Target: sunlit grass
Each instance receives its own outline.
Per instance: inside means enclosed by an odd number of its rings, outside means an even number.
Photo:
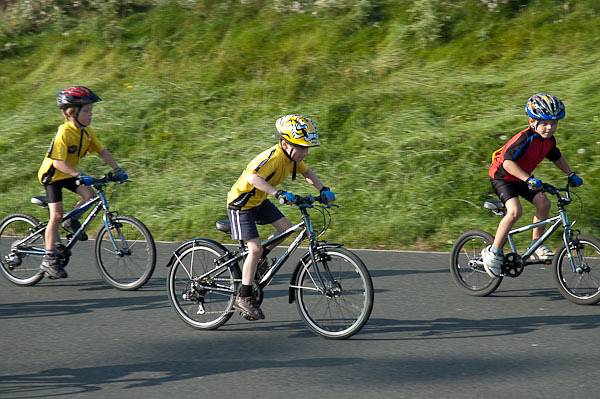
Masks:
[[[379,7],[360,11],[344,7],[279,13],[266,1],[221,3],[191,1],[186,9],[173,2],[118,19],[112,37],[90,31],[75,22],[62,30],[50,25],[42,31],[8,38],[16,47],[0,57],[0,168],[0,217],[17,210],[44,217],[42,210],[28,204],[30,196],[43,192],[36,180],[37,169],[61,119],[54,105],[54,92],[70,84],[89,84],[105,100],[95,108],[93,127],[133,179],[131,184],[119,187],[113,204],[120,213],[136,215],[148,225],[157,239],[180,240],[199,236],[224,237],[213,229],[214,221],[225,216],[226,194],[249,160],[273,142],[274,119],[283,114],[301,111],[317,120],[323,146],[311,150],[307,162],[336,193],[341,207],[334,210],[334,223],[326,239],[360,247],[447,249],[463,229],[480,228],[493,232],[498,221],[480,206],[485,199],[493,198],[486,171],[490,153],[526,125],[522,104],[534,91],[550,91],[562,97],[567,105],[567,119],[561,123],[557,136],[561,150],[587,183],[578,192],[585,207],[571,206],[580,230],[600,235],[598,172],[600,145],[594,134],[600,127],[599,62],[600,29],[588,13],[597,11],[594,4],[566,9],[554,1],[533,1],[516,12],[506,5],[493,12],[476,0],[436,11],[448,16],[440,37],[426,46],[418,45],[407,26],[414,22],[405,3],[371,1]],[[535,174],[543,179],[560,185],[564,178],[548,161]],[[84,159],[80,169],[97,176],[107,170],[95,156]],[[299,194],[313,193],[305,183],[288,181],[283,187]],[[102,26],[103,16],[94,16],[94,26]],[[293,219],[299,214],[288,207],[284,212]]]

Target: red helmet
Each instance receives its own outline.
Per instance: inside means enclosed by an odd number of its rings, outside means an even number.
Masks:
[[[83,105],[97,102],[102,100],[101,98],[88,88],[84,86],[75,86],[62,90],[57,93],[57,104],[60,109],[65,109],[71,107],[78,107]]]

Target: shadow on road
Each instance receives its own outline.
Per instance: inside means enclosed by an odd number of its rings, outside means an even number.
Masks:
[[[218,374],[232,373],[247,370],[252,370],[286,368],[329,368],[350,365],[363,362],[361,358],[306,358],[281,361],[276,360],[250,361],[243,359],[237,360],[215,359],[205,359],[194,361],[171,361],[145,362],[129,364],[114,364],[94,367],[76,368],[56,368],[44,370],[38,373],[11,375],[0,376],[0,394],[21,398],[54,397],[70,394],[79,394],[99,391],[106,388],[112,384],[117,384],[124,389],[158,386],[170,382],[192,379]],[[200,391],[210,393],[212,389],[205,387]]]
[[[457,339],[525,334],[533,332],[549,326],[562,326],[574,330],[580,330],[595,329],[600,327],[600,315],[550,316],[532,316],[475,320],[460,318],[442,318],[430,320],[399,320],[379,318],[371,320],[354,339],[374,340],[400,340]],[[396,332],[395,337],[385,338],[373,338],[367,336],[370,334],[388,334]]]
[[[101,309],[114,308],[118,308],[123,311],[127,311],[148,310],[169,307],[168,298],[164,295],[142,296],[121,296],[109,298],[75,299],[55,300],[28,302],[20,302],[4,304],[0,304],[0,319],[5,319],[26,318],[56,316],[70,315],[86,313]]]

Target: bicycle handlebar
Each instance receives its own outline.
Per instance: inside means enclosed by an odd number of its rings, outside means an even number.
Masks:
[[[568,182],[564,188],[560,188],[556,187],[551,184],[547,183],[543,183],[542,190],[540,191],[547,192],[550,194],[557,195],[561,192],[571,193],[570,192],[570,184],[569,186]]]
[[[106,185],[106,184],[112,182],[119,183],[123,183],[126,181],[120,181],[116,179],[112,172],[108,173],[102,177],[97,179],[95,178],[91,179],[93,180],[91,186],[97,187],[96,186],[100,187]]]
[[[294,201],[288,203],[288,204],[300,207],[304,207],[308,208],[312,206],[314,202],[318,202],[325,205],[333,206],[324,196],[321,195],[317,196],[296,196]],[[280,202],[281,204],[281,199]]]

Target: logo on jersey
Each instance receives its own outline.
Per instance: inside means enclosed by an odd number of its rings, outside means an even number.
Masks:
[[[69,154],[73,154],[77,153],[78,147],[76,145],[72,145],[68,147],[68,152]]]

